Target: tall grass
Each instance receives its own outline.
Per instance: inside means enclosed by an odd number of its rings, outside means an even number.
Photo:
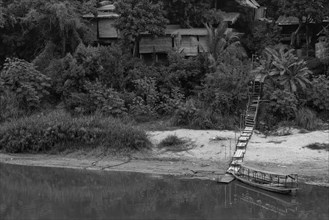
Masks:
[[[6,152],[18,153],[21,152],[28,152],[32,153],[41,152],[48,152],[52,151],[59,152],[65,150],[72,150],[77,149],[81,150],[101,147],[106,151],[130,151],[137,150],[148,147],[150,143],[145,132],[128,124],[124,124],[120,120],[109,117],[95,116],[87,116],[73,117],[63,111],[53,111],[48,114],[42,115],[34,115],[3,123],[0,128],[0,148]]]
[[[305,129],[309,130],[313,130],[317,128],[319,125],[319,121],[317,117],[315,112],[309,109],[310,108],[302,107],[304,108],[300,108],[296,113],[295,121],[298,126]]]

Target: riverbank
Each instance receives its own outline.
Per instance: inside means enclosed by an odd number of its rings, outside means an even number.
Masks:
[[[0,154],[0,162],[14,164],[32,166],[60,167],[93,170],[118,171],[139,172],[157,175],[173,175],[190,178],[200,178],[215,179],[219,174],[224,174],[227,168],[234,151],[235,142],[239,134],[233,131],[194,130],[181,129],[170,131],[158,131],[148,132],[148,136],[154,146],[151,149],[142,151],[129,156],[105,156],[95,153],[76,152],[63,155],[15,154]],[[267,171],[283,173],[295,173],[299,174],[300,180],[309,184],[329,186],[329,151],[325,149],[317,150],[307,148],[306,146],[314,143],[329,144],[329,131],[325,130],[306,133],[301,133],[297,130],[291,130],[291,134],[283,136],[266,136],[262,134],[255,133],[249,143],[245,157],[244,163],[249,166]],[[169,150],[156,147],[160,142],[170,135],[174,135],[185,140],[186,147]]]

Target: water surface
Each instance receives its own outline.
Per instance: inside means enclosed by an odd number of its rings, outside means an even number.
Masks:
[[[196,180],[185,180],[167,176],[163,177],[135,173],[109,172],[20,166],[0,164],[0,219],[20,219],[24,220],[35,219],[49,219],[53,220],[80,219],[201,219],[317,219],[329,219],[329,201],[328,188],[303,185],[296,197],[281,195],[258,190],[236,181],[229,185],[221,185],[212,181]]]

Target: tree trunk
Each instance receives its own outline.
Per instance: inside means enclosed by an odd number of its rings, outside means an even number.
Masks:
[[[139,57],[139,47],[140,37],[136,37],[135,41],[134,42],[133,56],[135,57]]]
[[[66,39],[65,32],[62,36],[62,55],[64,58],[66,51]]]
[[[299,25],[295,32],[294,31],[291,35],[291,41],[290,45],[294,48],[296,49],[298,43],[297,36],[299,33],[301,29],[303,24],[302,19],[301,17],[299,20]]]

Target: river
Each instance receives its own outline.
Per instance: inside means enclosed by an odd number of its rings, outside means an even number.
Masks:
[[[228,185],[223,185],[209,180],[185,179],[169,176],[160,176],[136,173],[92,171],[56,168],[34,167],[0,164],[0,219],[30,220],[39,219],[53,220],[116,219],[229,219],[302,219],[308,220],[312,219],[329,219],[329,188],[306,185],[302,185],[300,190],[295,197],[258,190],[236,181]]]

